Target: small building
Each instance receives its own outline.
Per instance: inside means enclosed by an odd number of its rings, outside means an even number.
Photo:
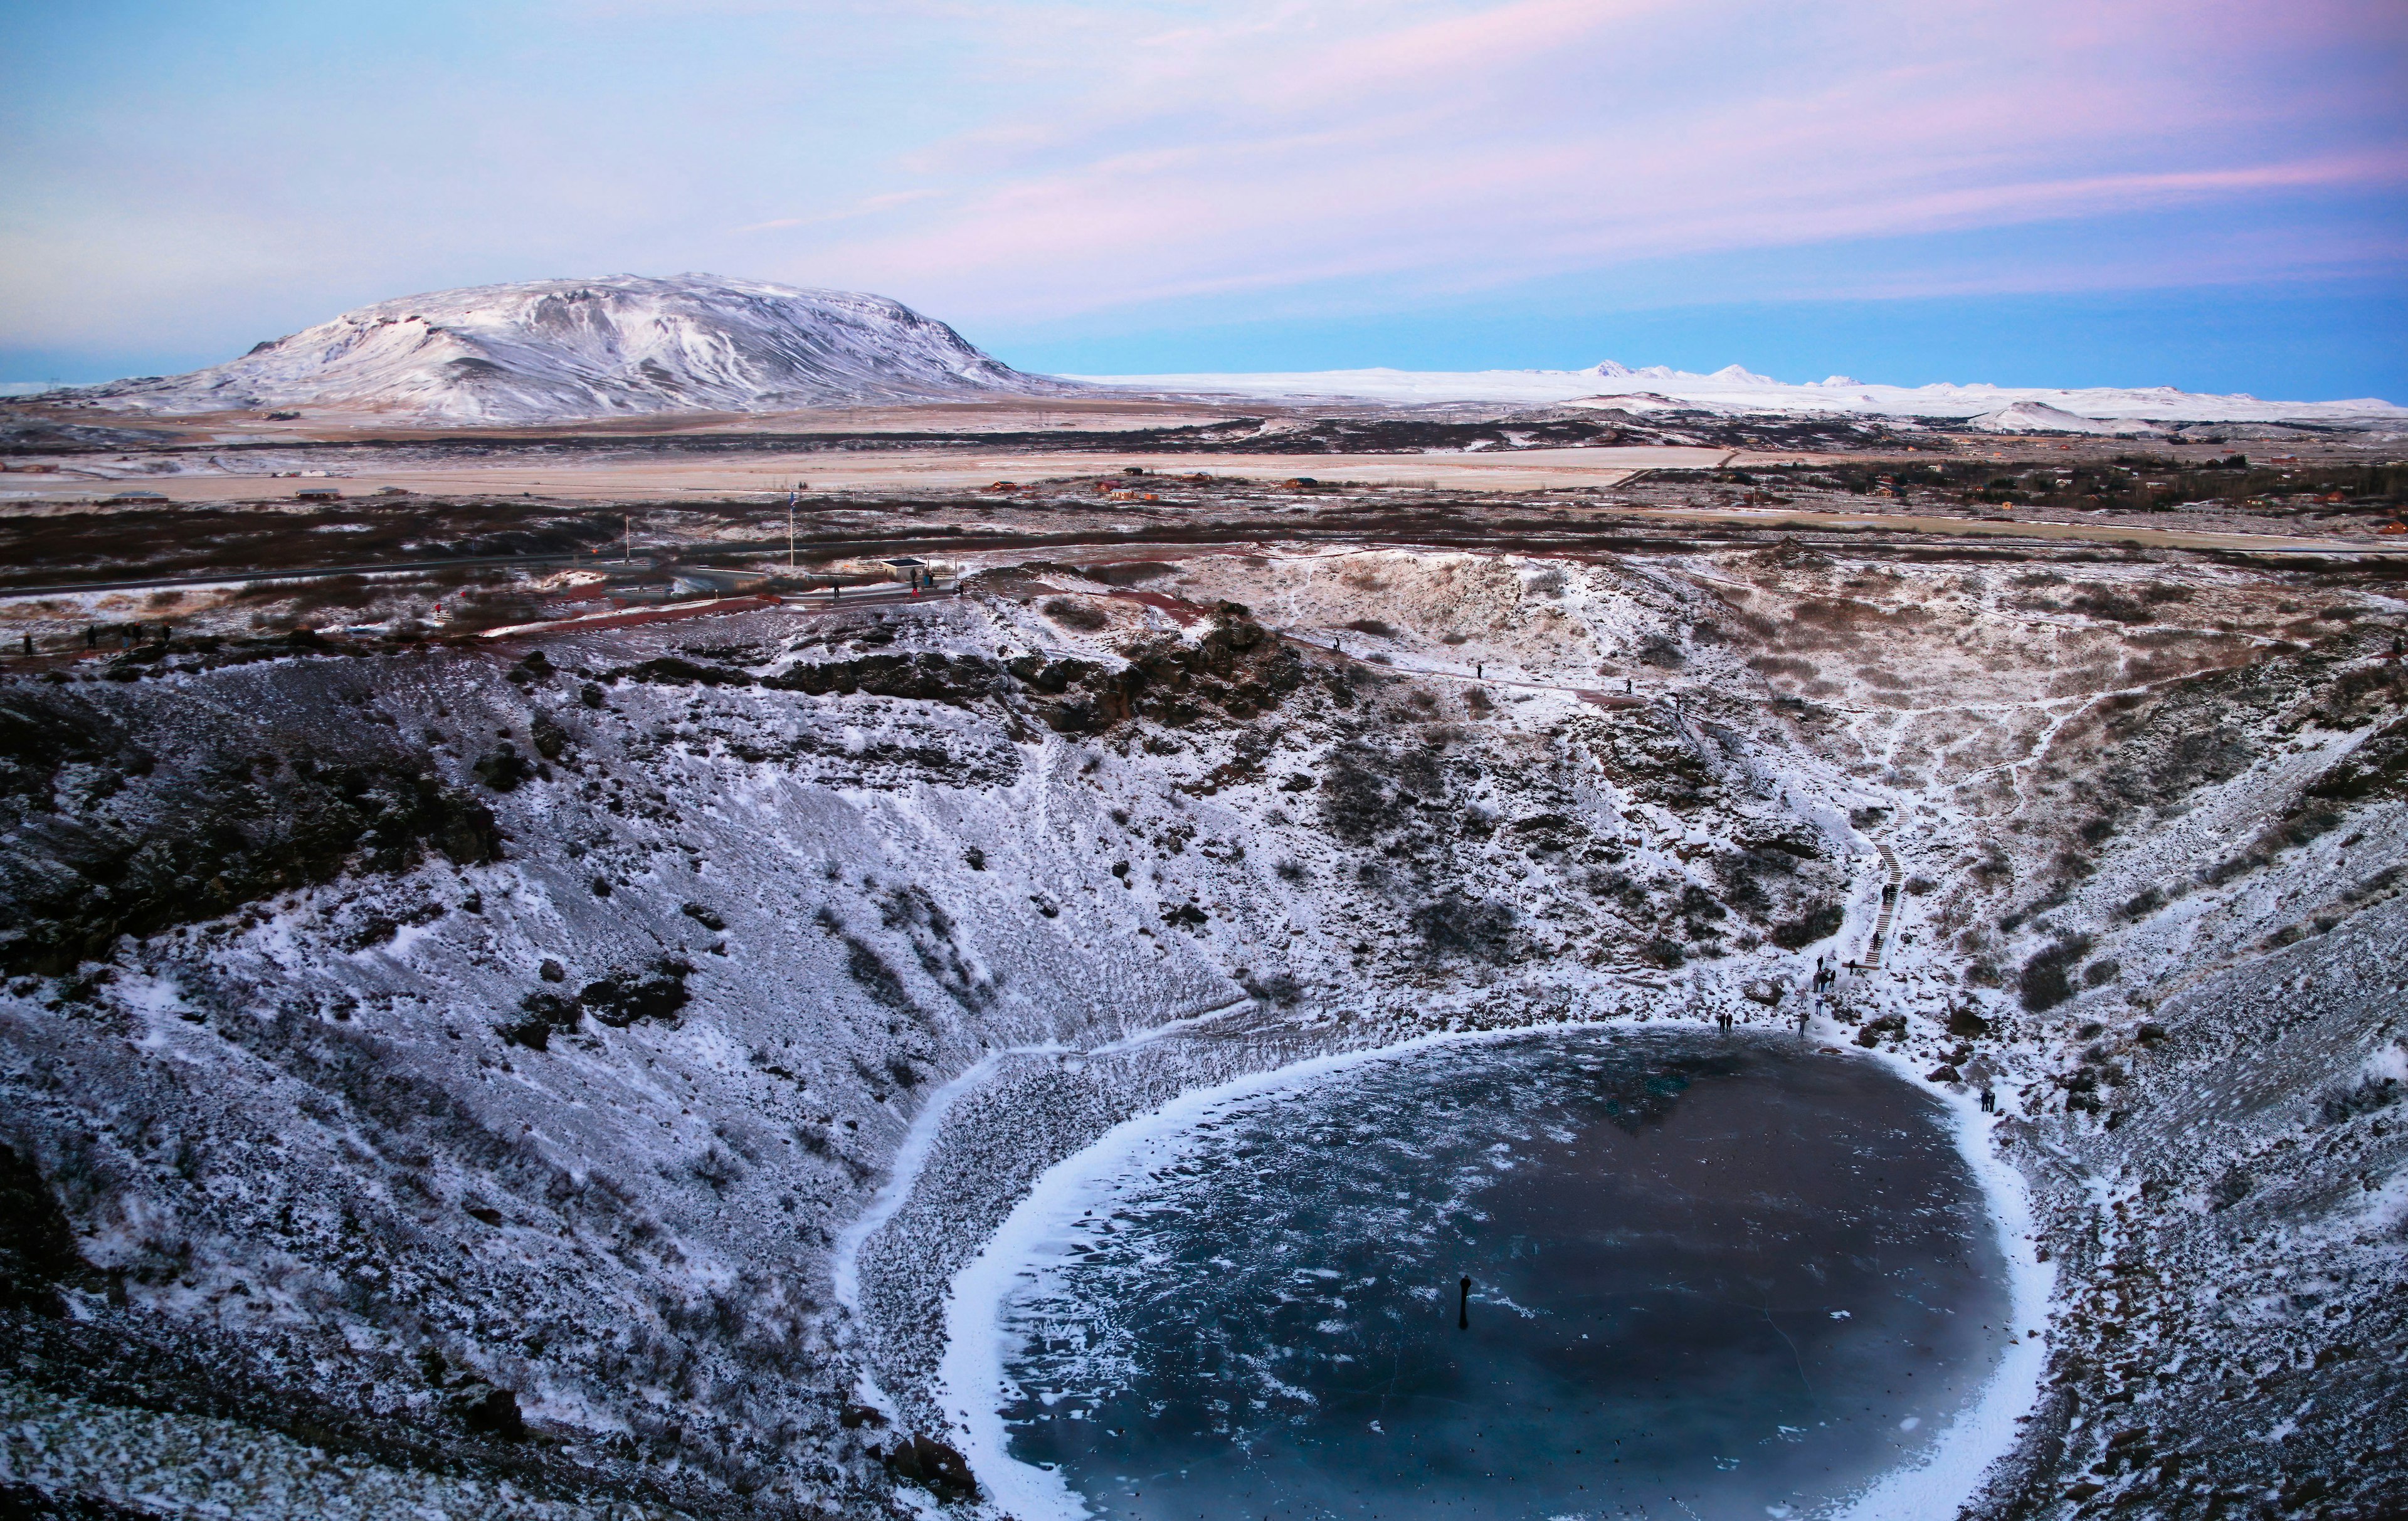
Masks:
[[[294,500],[308,502],[323,502],[339,500],[342,495],[338,489],[329,486],[310,486],[302,488],[294,494]]]
[[[167,504],[170,499],[163,494],[153,491],[136,490],[118,493],[104,499],[104,505],[137,505],[155,506]]]
[[[882,563],[895,572],[895,580],[916,583],[928,567],[926,562],[919,558],[904,557],[886,560]]]

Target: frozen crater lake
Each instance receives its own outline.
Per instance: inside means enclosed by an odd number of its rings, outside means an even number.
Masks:
[[[1197,1096],[1122,1128],[1050,1172],[954,1286],[945,1402],[964,1419],[980,1479],[1013,1514],[1129,1517],[1800,1517],[1845,1513],[1885,1475],[1924,1467],[2000,1371],[2012,1338],[2009,1260],[1945,1104],[1875,1062],[1815,1055],[1778,1040],[1589,1028],[1428,1044],[1322,1063]]]

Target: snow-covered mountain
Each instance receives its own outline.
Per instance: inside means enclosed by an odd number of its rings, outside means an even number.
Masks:
[[[1996,411],[1974,417],[1970,425],[1978,430],[2009,434],[2060,433],[2111,436],[2156,432],[2148,423],[2126,419],[2102,419],[2080,415],[2038,400],[2019,400]]]
[[[1584,369],[1422,372],[1380,368],[1295,373],[1081,376],[1072,379],[1150,391],[1292,398],[1351,398],[1399,404],[1492,403],[1660,407],[1667,398],[1703,409],[1730,412],[1849,413],[1960,420],[2003,417],[2007,431],[2116,431],[2089,426],[2100,420],[2252,423],[2357,420],[2408,420],[2408,409],[2375,397],[2317,402],[2271,401],[2246,395],[2201,395],[2163,387],[2061,389],[1945,383],[1911,387],[1865,383],[1839,374],[1819,381],[1784,382],[1733,365],[1705,375],[1657,366],[1635,368],[1609,360]],[[2039,408],[2064,420],[2054,427],[2039,414],[2006,416],[2017,405]]]
[[[535,423],[615,415],[701,410],[743,412],[993,395],[1058,394],[1075,386],[1014,370],[982,352],[948,326],[882,296],[690,274],[534,281],[461,289],[380,302],[268,343],[232,362],[183,375],[117,381],[67,394],[110,409],[162,413],[320,408],[460,423]]]

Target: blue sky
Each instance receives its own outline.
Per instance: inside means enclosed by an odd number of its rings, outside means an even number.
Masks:
[[[2157,384],[2303,398],[2408,394],[2408,13],[2395,3],[1828,0],[1238,0],[1218,4],[554,0],[535,4],[85,4],[0,8],[0,380],[86,380],[206,365],[367,300],[487,280],[695,269],[895,294],[1025,367],[1087,372],[1578,366],[1600,359],[1913,383]]]

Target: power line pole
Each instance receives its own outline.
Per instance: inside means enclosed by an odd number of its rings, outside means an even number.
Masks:
[[[789,490],[787,502],[789,521],[789,563],[790,576],[796,567],[796,494],[801,484],[798,481],[796,487]]]

